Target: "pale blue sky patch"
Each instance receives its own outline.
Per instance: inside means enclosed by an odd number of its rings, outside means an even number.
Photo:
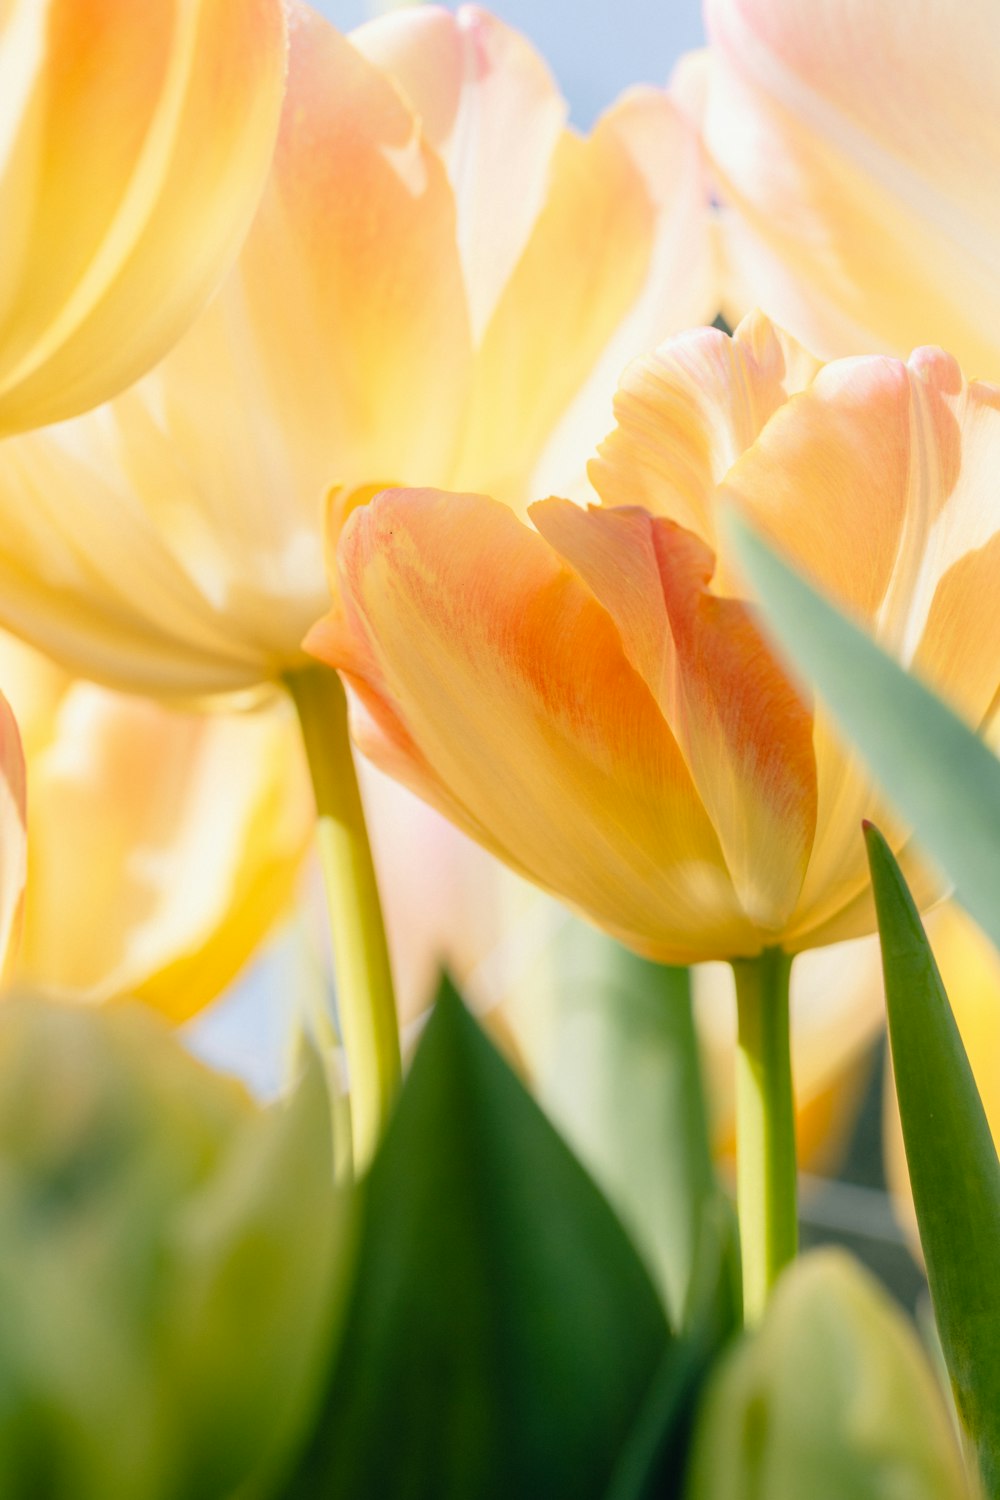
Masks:
[[[486,8],[526,33],[543,52],[569,101],[574,122],[585,127],[622,89],[635,82],[664,83],[680,54],[705,43],[700,0],[498,0]],[[317,8],[344,30],[358,24],[380,8],[376,0],[318,0]]]

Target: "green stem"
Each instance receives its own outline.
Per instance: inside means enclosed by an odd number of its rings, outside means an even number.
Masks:
[[[744,1319],[750,1325],[760,1322],[772,1286],[783,1268],[797,1252],[796,1163],[794,1102],[792,1088],[789,1028],[789,984],[791,958],[777,949],[768,949],[756,958],[735,960],[732,964],[736,982],[738,1029],[736,1073],[737,1145],[737,1194],[743,1274]]]
[[[317,812],[317,838],[326,886],[340,1027],[349,1069],[354,1156],[357,1168],[365,1167],[373,1155],[395,1098],[401,1072],[398,1024],[381,908],[349,738],[346,694],[335,672],[317,665],[287,676],[286,683],[297,710],[314,788]]]

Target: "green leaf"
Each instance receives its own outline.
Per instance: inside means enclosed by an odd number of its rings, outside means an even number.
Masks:
[[[870,638],[813,589],[740,518],[730,514],[725,527],[742,567],[756,588],[760,610],[778,636],[783,651],[805,679],[814,684],[847,739],[857,747],[874,778],[955,887],[956,898],[1000,946],[1000,763],[988,747],[930,690],[891,659]]]
[[[333,1192],[329,1113],[323,1082],[314,1068],[292,1100],[264,1110],[239,1085],[198,1063],[161,1019],[139,1008],[66,1006],[25,994],[5,997],[0,1021],[0,1495],[18,1500],[202,1500],[241,1491],[301,1437],[317,1375],[315,1360],[329,1347],[333,1297],[341,1282],[343,1206]]]
[[[606,1500],[674,1500],[682,1495],[696,1409],[704,1385],[722,1349],[742,1328],[740,1264],[736,1221],[729,1205],[721,1200],[705,1212],[684,1319],[684,1333],[668,1347],[635,1426],[619,1458]]]
[[[968,1059],[920,919],[891,850],[875,828],[866,831],[881,939],[893,1069],[915,1208],[940,1337],[962,1423],[976,1451],[987,1496],[1000,1498],[1000,1164]]]
[[[329,1382],[315,1434],[288,1495],[318,1500],[383,1496],[398,1500],[505,1500],[516,1495],[572,1500],[600,1497],[670,1339],[656,1291],[611,1208],[445,982],[369,1179],[355,1286],[339,1359]]]
[[[554,972],[548,985],[555,1002],[552,1034],[538,1087],[538,1097],[619,1213],[661,1287],[674,1327],[681,1325],[706,1214],[715,1215],[723,1198],[713,1167],[697,1036],[693,1022],[689,971],[647,961],[587,924],[572,919],[560,933],[558,946],[549,959]]]

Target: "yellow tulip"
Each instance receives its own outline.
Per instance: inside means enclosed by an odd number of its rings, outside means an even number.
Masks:
[[[930,6],[915,0],[861,6],[849,0],[707,0],[706,20],[710,43],[704,132],[729,214],[726,225],[739,275],[757,303],[826,358],[870,350],[905,354],[918,343],[936,342],[951,350],[968,374],[1000,379],[1000,196],[994,186],[1000,161],[1000,58],[996,44],[996,12],[989,0]]]
[[[28,871],[22,938],[12,965],[14,979],[70,998],[94,1002],[129,996],[143,1000],[179,1023],[203,1008],[234,978],[291,900],[312,826],[311,797],[291,713],[197,715],[173,711],[71,679],[28,649],[8,639],[0,641],[0,675],[15,707],[26,747],[29,792]],[[3,872],[16,846],[3,830]]]
[[[210,308],[153,374],[100,411],[0,447],[0,620],[82,675],[145,692],[192,695],[252,687],[305,665],[300,639],[330,602],[321,551],[327,492],[339,517],[386,482],[476,484],[523,502],[548,471],[572,488],[584,455],[608,424],[615,379],[628,356],[715,310],[704,181],[697,137],[662,91],[629,92],[584,139],[564,126],[565,106],[540,60],[521,37],[476,8],[400,12],[343,39],[314,12],[292,5],[289,84],[271,179],[236,267]]]
[[[339,604],[309,638],[313,652],[342,671],[364,704],[356,735],[363,749],[515,868],[564,898],[638,951],[670,963],[751,956],[777,944],[792,953],[870,931],[874,921],[859,822],[865,815],[891,826],[859,769],[836,740],[825,717],[801,698],[768,648],[716,536],[719,502],[737,503],[805,569],[978,724],[992,705],[997,685],[996,575],[1000,544],[991,492],[1000,457],[1000,389],[964,382],[954,360],[939,351],[919,350],[908,363],[877,356],[819,366],[763,318],[753,318],[731,339],[711,328],[680,337],[627,371],[616,404],[618,424],[590,471],[604,504],[586,509],[554,498],[531,507],[531,524],[484,496],[390,489],[355,514],[343,535],[337,565]],[[929,881],[902,850],[912,878],[926,897]]]
[[[0,436],[66,418],[110,398],[155,363],[190,323],[226,271],[248,227],[268,171],[281,104],[287,54],[282,0],[26,0],[0,0],[0,221],[3,225],[3,257],[0,269]]]

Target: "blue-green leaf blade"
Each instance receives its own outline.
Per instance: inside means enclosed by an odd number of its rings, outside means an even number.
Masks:
[[[879,786],[954,886],[957,899],[1000,946],[1000,762],[978,736],[918,679],[905,671],[866,634],[795,572],[740,516],[727,517],[727,531],[743,569],[755,587],[761,612],[777,636],[782,651],[804,679],[814,685],[845,736],[857,748]]]

